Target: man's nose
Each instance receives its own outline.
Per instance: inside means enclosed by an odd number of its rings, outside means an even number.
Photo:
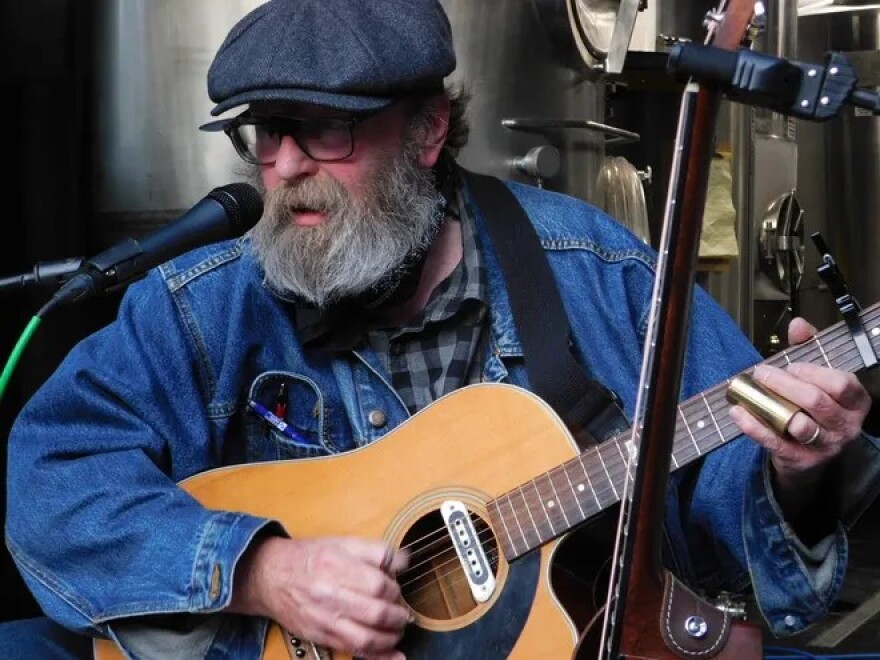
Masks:
[[[275,159],[274,167],[279,177],[285,180],[294,180],[316,174],[318,170],[318,163],[308,156],[297,143],[292,136],[283,135]]]

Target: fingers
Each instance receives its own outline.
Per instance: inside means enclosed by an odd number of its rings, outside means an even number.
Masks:
[[[794,363],[784,370],[764,365],[757,366],[753,374],[755,380],[799,407],[822,427],[832,432],[837,439],[848,440],[858,435],[871,405],[870,397],[855,375],[807,363]],[[792,419],[789,429],[798,439],[810,437],[816,428],[799,414]]]
[[[804,446],[808,446],[816,444],[822,435],[823,427],[814,418],[803,412],[798,412],[793,417],[788,425],[786,435],[791,439]]]
[[[795,345],[803,343],[812,338],[817,332],[816,328],[801,317],[795,317],[788,326],[788,341],[790,345]]]
[[[408,558],[406,552],[395,552],[379,541],[354,538],[289,539],[289,561],[279,580],[274,581],[279,592],[270,616],[290,631],[318,645],[332,648],[358,657],[395,658],[403,657],[394,650],[410,618],[410,610],[400,602],[400,589],[393,575],[407,566]]]
[[[348,619],[377,630],[401,630],[410,620],[410,610],[391,599],[385,599],[380,595],[368,594],[323,581],[312,586],[310,594],[314,603],[320,606],[320,610],[331,612],[336,619]]]
[[[406,568],[409,562],[409,554],[404,550],[396,550],[381,542],[357,538],[345,538],[337,540],[339,547],[352,556],[389,574],[394,575]]]
[[[792,416],[784,433],[778,434],[739,405],[730,408],[730,416],[740,429],[768,450],[777,472],[791,474],[808,471],[821,465],[840,452],[845,445],[858,435],[871,405],[871,397],[853,374],[809,363],[795,363],[782,370],[765,364],[756,366],[752,375],[757,382],[797,406],[800,410]],[[814,328],[801,319],[797,319],[790,325],[790,336],[812,335]]]
[[[313,639],[320,645],[329,647],[349,654],[358,658],[387,657],[394,657],[397,652],[394,647],[398,644],[403,634],[403,630],[391,631],[377,630],[348,619],[341,618],[333,622],[325,621],[319,625],[318,641]]]
[[[788,441],[780,435],[776,433],[767,425],[752,415],[743,407],[738,404],[729,408],[729,415],[743,433],[749,436],[773,454],[785,460],[796,461],[799,457],[797,445]]]
[[[342,587],[387,600],[395,600],[399,595],[399,588],[391,573],[383,568],[385,561],[385,547],[381,544],[353,539],[328,540],[324,543],[314,546],[306,561],[309,582],[322,586],[326,581],[333,589]],[[401,565],[401,561],[396,558],[391,562],[391,568]]]

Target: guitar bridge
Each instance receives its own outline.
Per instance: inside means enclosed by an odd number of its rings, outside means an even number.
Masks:
[[[458,501],[445,501],[441,506],[441,512],[448,532],[467,580],[472,595],[476,602],[480,603],[487,602],[494,592],[496,583],[489,562],[467,509],[463,503]]]

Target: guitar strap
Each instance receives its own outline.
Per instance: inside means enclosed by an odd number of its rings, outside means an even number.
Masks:
[[[510,189],[498,178],[459,168],[483,215],[504,276],[514,320],[523,348],[525,364],[532,390],[557,412],[582,447],[602,441],[626,429],[629,425],[614,393],[589,375],[572,353],[571,333],[561,297],[540,240],[531,222]]]

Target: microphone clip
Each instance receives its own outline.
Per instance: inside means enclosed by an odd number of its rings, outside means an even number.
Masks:
[[[110,292],[128,285],[133,281],[140,279],[146,275],[139,267],[138,259],[145,253],[139,241],[127,236],[124,240],[85,262],[81,272],[85,272],[99,287],[103,292]]]

